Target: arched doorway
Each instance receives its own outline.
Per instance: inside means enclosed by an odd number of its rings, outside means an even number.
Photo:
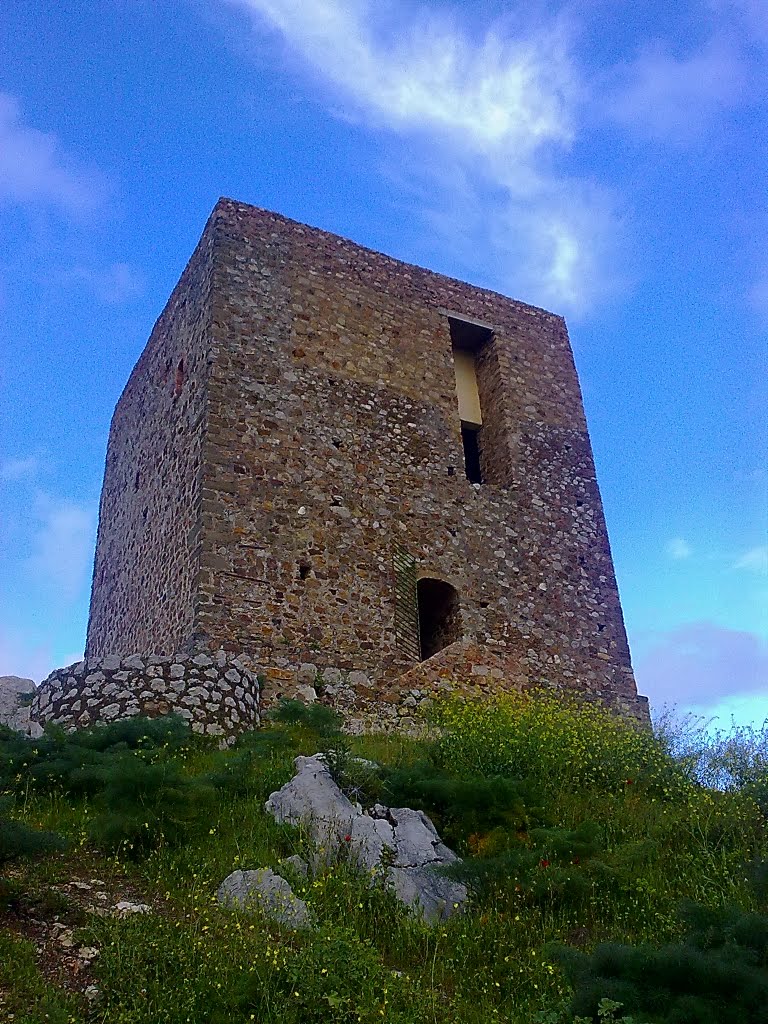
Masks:
[[[417,596],[421,660],[426,660],[462,637],[460,607],[458,594],[455,588],[444,580],[428,577],[423,577],[417,580]]]

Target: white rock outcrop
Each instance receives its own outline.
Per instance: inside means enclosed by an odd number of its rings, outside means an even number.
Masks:
[[[36,738],[43,734],[41,726],[30,717],[30,704],[36,689],[35,682],[31,679],[10,675],[0,676],[0,725],[4,725],[25,735]]]
[[[349,800],[334,781],[322,755],[295,758],[296,775],[266,801],[265,808],[277,821],[304,827],[314,842],[319,862],[330,861],[344,854],[362,870],[382,873],[397,895],[404,903],[419,910],[426,921],[430,923],[448,917],[464,904],[468,893],[464,886],[435,870],[458,861],[457,855],[443,844],[430,819],[423,812],[407,808],[390,808],[376,804],[368,813]]]
[[[232,872],[223,882],[217,892],[217,900],[225,906],[238,907],[247,911],[258,911],[277,923],[293,929],[312,928],[312,919],[306,903],[294,894],[289,883],[270,869],[265,869]]]

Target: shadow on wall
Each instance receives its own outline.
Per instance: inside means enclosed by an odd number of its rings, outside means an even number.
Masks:
[[[462,637],[461,614],[458,593],[452,585],[443,580],[430,577],[422,577],[417,582],[417,595],[421,659],[425,661]]]

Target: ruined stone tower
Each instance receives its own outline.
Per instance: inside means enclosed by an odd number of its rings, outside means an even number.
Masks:
[[[264,677],[267,697],[310,685],[355,716],[400,719],[435,689],[489,690],[539,683],[583,692],[643,718],[646,704],[637,696],[581,398],[564,321],[551,313],[401,262],[255,207],[221,199],[121,396],[112,421],[103,487],[86,656],[187,655],[225,648]]]

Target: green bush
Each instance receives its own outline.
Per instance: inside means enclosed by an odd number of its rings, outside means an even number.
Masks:
[[[550,691],[534,692],[501,694],[489,700],[448,700],[435,706],[432,717],[445,732],[436,745],[435,756],[440,766],[449,766],[454,774],[498,776],[532,780],[549,796],[559,791],[624,794],[641,790],[646,794],[666,799],[682,797],[694,787],[683,768],[649,729],[642,728],[600,706]]]
[[[24,792],[30,789],[43,792],[60,789],[75,795],[95,793],[99,787],[99,769],[108,768],[116,756],[127,751],[135,751],[150,760],[162,759],[182,750],[191,742],[191,732],[182,718],[172,715],[157,719],[133,718],[68,733],[59,727],[51,727],[39,738],[33,739],[17,733],[0,735],[0,790]]]
[[[425,760],[413,766],[393,771],[385,771],[382,776],[380,798],[390,806],[408,806],[425,811],[432,818],[445,842],[465,852],[472,850],[472,839],[496,829],[503,829],[512,834],[524,833],[531,823],[541,821],[541,795],[532,783],[498,776],[486,777],[479,775],[459,777],[449,774],[447,767],[439,768]]]
[[[572,1011],[596,1020],[601,999],[608,998],[621,1004],[624,1011],[640,1015],[651,1024],[765,1024],[768,1019],[768,917],[734,907],[713,909],[687,903],[680,912],[687,933],[683,942],[656,947],[648,944],[634,946],[617,943],[600,944],[590,955],[567,949],[554,951],[575,987]]]
[[[21,821],[10,818],[13,800],[9,797],[0,797],[0,866],[9,861],[20,858],[37,856],[66,849],[68,844],[63,837],[53,832],[32,828]]]
[[[407,986],[386,969],[370,941],[361,939],[349,928],[335,926],[320,928],[310,941],[293,950],[291,955],[285,958],[273,977],[273,986],[266,1001],[263,983],[257,974],[246,977],[238,1004],[238,1010],[255,1013],[256,1019],[270,1019],[285,1024],[347,1024],[354,1021],[364,1024],[375,1024],[383,1018],[395,1024],[414,1024],[422,1019]]]
[[[96,774],[101,784],[93,802],[97,812],[89,826],[89,837],[99,846],[109,850],[124,849],[134,857],[160,845],[172,846],[182,842],[212,816],[216,794],[215,787],[205,780],[187,776],[179,766],[167,763],[147,764],[133,752],[115,758],[110,766],[100,768]]]
[[[339,732],[343,721],[342,715],[337,711],[326,705],[318,703],[306,704],[297,700],[282,699],[274,709],[269,712],[268,718],[272,721],[291,726],[299,726],[321,735],[327,735]]]

